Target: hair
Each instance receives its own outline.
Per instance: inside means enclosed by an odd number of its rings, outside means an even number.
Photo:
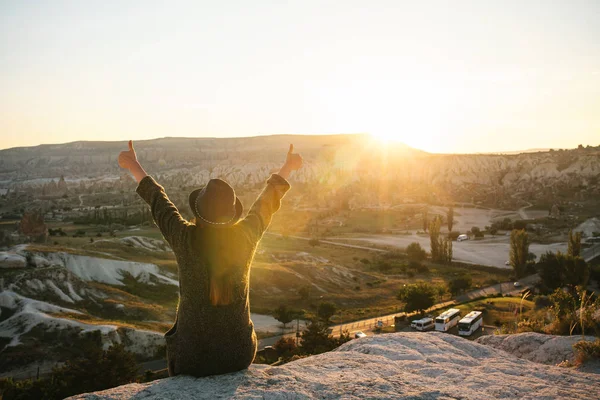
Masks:
[[[208,280],[205,284],[209,297],[210,303],[214,306],[223,306],[231,304],[235,297],[236,278],[239,270],[235,266],[239,265],[239,253],[226,250],[225,244],[232,241],[231,229],[227,228],[214,228],[196,224],[200,232],[197,239],[203,241],[203,247],[209,249],[205,254],[205,261],[208,272]]]

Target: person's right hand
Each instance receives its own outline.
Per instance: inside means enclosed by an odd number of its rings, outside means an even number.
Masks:
[[[129,151],[123,151],[119,154],[118,161],[120,167],[130,170],[139,164],[137,158],[133,145],[132,141],[130,139],[129,144]]]
[[[287,154],[285,165],[288,166],[291,171],[297,170],[301,168],[303,164],[303,160],[300,154],[294,153],[293,152],[294,147],[291,143],[290,146],[289,150]]]

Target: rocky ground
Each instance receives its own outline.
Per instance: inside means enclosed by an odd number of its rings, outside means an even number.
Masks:
[[[377,399],[382,398],[409,399],[495,399],[504,398],[537,399],[597,399],[600,382],[600,375],[579,372],[569,368],[546,365],[520,358],[498,349],[451,335],[436,333],[396,333],[351,341],[335,351],[299,360],[280,366],[253,365],[247,370],[225,375],[204,378],[174,377],[143,384],[131,384],[96,393],[79,395],[71,399],[207,399],[226,398],[247,399],[251,398],[278,399]],[[515,335],[524,344],[538,346],[540,342],[531,336]],[[555,345],[569,347],[569,345],[556,340]]]

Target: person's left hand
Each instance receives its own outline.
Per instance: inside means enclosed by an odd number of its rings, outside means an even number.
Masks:
[[[120,167],[130,170],[134,167],[139,164],[137,158],[136,153],[133,146],[132,140],[129,141],[129,151],[123,151],[119,154],[118,161]]]

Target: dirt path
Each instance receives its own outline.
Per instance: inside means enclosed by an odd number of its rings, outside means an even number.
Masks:
[[[518,213],[521,219],[525,220],[529,219],[529,217],[526,212],[525,210],[533,206],[533,204],[529,202],[527,202],[528,204],[527,206],[521,207],[518,211]]]
[[[386,252],[389,250],[380,249],[372,247],[367,246],[355,245],[327,240],[321,240],[320,238],[319,242],[322,243],[329,244],[341,247],[353,248],[358,249],[371,251],[378,252]],[[296,236],[288,235],[287,237],[295,239],[305,240],[306,241],[311,240],[311,238]],[[282,234],[267,232],[268,235],[283,237]]]

